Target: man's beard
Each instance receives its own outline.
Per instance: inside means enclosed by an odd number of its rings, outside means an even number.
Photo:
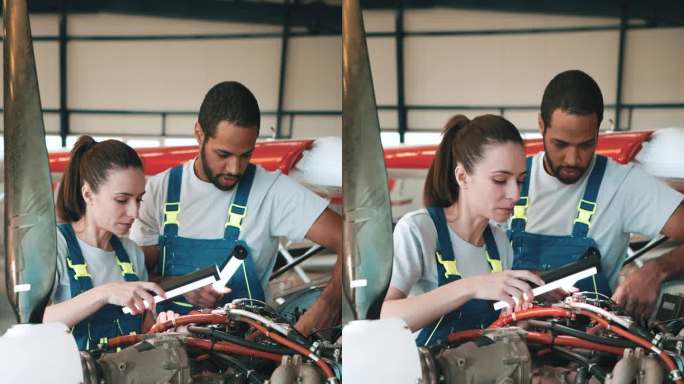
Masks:
[[[546,151],[546,145],[544,144],[546,153],[544,157],[544,163],[545,168],[548,164],[548,171],[562,183],[568,185],[573,184],[579,180],[583,176],[587,169],[579,167],[572,167],[558,166],[554,165],[551,159],[548,155],[548,151]],[[577,171],[577,176],[571,177],[565,177],[561,176],[561,170],[573,170]]]
[[[217,188],[222,191],[230,191],[236,186],[240,179],[241,175],[230,174],[228,173],[214,174],[207,163],[204,149],[204,145],[200,151],[200,155],[201,165],[205,174],[210,182]],[[237,179],[236,183],[230,186],[226,186],[219,183],[219,176],[226,176],[233,177]]]

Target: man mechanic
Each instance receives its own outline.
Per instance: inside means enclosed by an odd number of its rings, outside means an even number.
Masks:
[[[633,164],[621,165],[595,153],[604,109],[602,94],[596,82],[587,74],[576,69],[560,73],[551,80],[544,92],[538,124],[543,137],[544,151],[528,159],[527,175],[521,191],[521,197],[514,210],[509,232],[514,252],[513,269],[548,270],[577,260],[590,245],[598,248],[601,254],[601,272],[593,279],[589,278],[579,282],[577,286],[580,290],[600,293],[609,296],[629,313],[639,318],[649,316],[659,296],[657,288],[665,281],[684,272],[684,245],[660,257],[647,262],[618,285],[618,276],[627,252],[630,234],[636,233],[651,237],[662,234],[676,240],[684,240],[684,214],[683,195]]]
[[[220,265],[240,246],[248,253],[242,269],[235,274],[225,290],[214,290],[211,285],[186,294],[183,299],[171,301],[163,308],[183,314],[195,307],[211,308],[238,298],[266,301],[270,298],[268,280],[276,260],[279,236],[296,241],[306,238],[341,255],[342,249],[342,222],[340,216],[327,207],[328,202],[280,172],[269,172],[249,162],[259,134],[260,112],[256,98],[244,85],[233,81],[219,83],[210,89],[202,103],[193,131],[200,148],[196,158],[152,177],[148,180],[138,219],[131,230],[131,238],[144,248],[147,268],[162,277],[183,275],[213,264]],[[338,256],[332,279],[319,298],[299,320],[296,326],[301,333],[308,336],[314,329],[331,326],[340,317],[341,287],[341,262]]]

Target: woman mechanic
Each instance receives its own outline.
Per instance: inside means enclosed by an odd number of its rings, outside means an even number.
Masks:
[[[512,263],[512,250],[505,231],[489,221],[505,222],[510,216],[519,197],[520,187],[525,175],[525,155],[522,138],[513,124],[500,116],[484,115],[471,120],[461,114],[451,118],[445,127],[443,137],[428,173],[423,192],[425,208],[407,214],[397,223],[394,233],[394,259],[391,283],[382,308],[381,317],[401,317],[414,332],[420,330],[416,341],[418,345],[435,345],[445,340],[449,333],[460,330],[487,327],[499,316],[493,309],[492,301],[504,300],[512,308],[526,307],[533,298],[530,284],[542,285],[544,281],[529,271],[510,270]]]
[[[156,283],[148,282],[143,253],[135,243],[125,237],[137,216],[145,185],[145,180],[140,159],[134,150],[120,141],[112,140],[97,142],[90,136],[81,136],[71,151],[71,160],[60,185],[57,198],[57,215],[63,223],[58,225],[57,248],[57,273],[51,297],[51,304],[46,309],[43,322],[60,321],[72,328],[79,350],[93,350],[105,338],[137,332],[143,331],[143,315],[146,311],[143,300],[154,304],[153,294],[165,295],[163,291]],[[122,305],[132,309],[132,315],[122,313]]]

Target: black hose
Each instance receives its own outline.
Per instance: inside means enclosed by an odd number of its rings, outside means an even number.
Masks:
[[[237,359],[225,354],[217,352],[213,352],[212,355],[213,356],[232,366],[236,368],[245,375],[245,377],[249,383],[258,384],[263,384],[263,380],[260,379],[253,370],[251,370],[245,365]]]
[[[312,251],[310,250],[305,253],[279,269],[271,274],[269,281],[273,280],[284,273],[295,267],[312,256],[327,248],[321,247]]]
[[[669,239],[667,236],[662,236],[661,238],[650,242],[636,252],[631,256],[624,260],[622,267],[626,266],[626,265],[631,263],[642,256],[647,252],[658,246]]]
[[[555,346],[554,345],[553,349],[568,360],[574,361],[580,364],[591,373],[591,375],[595,377],[602,382],[604,382],[606,376],[606,372],[602,368],[597,365],[592,363],[584,357],[572,351],[567,348]]]
[[[631,332],[642,338],[647,339],[645,340],[649,341],[653,340],[655,336],[651,332],[635,323],[634,323],[627,329]]]
[[[226,341],[246,347],[265,352],[288,355],[296,354],[296,352],[286,347],[275,345],[268,345],[249,341],[239,337],[231,335],[221,331],[206,327],[190,326],[187,329],[192,333],[224,341]]]
[[[620,348],[635,348],[639,345],[627,340],[603,337],[589,334],[588,333],[553,322],[548,322],[548,328],[552,331],[563,334],[576,337],[584,340]]]

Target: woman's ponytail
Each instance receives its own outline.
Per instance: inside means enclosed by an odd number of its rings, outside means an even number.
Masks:
[[[443,130],[443,137],[438,147],[432,164],[428,172],[423,191],[423,200],[425,207],[445,207],[449,206],[458,199],[459,187],[456,181],[454,171],[456,165],[456,161],[454,157],[454,151],[457,134],[471,121],[466,116],[459,114],[450,118]]]

